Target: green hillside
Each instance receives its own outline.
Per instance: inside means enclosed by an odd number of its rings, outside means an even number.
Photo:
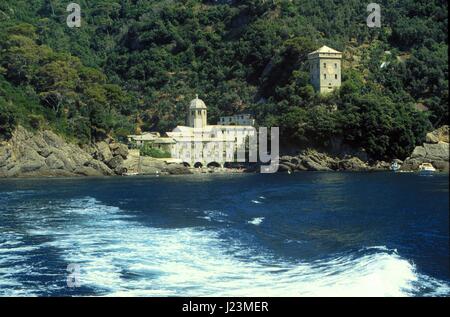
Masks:
[[[366,26],[366,2],[357,0],[227,1],[163,0],[159,1],[129,0],[77,0],[82,9],[82,27],[70,29],[66,24],[68,1],[48,0],[3,0],[0,4],[0,138],[8,138],[15,125],[19,123],[34,129],[48,127],[80,143],[85,143],[111,135],[120,137],[139,129],[146,131],[165,131],[185,121],[186,104],[198,93],[208,106],[209,121],[214,123],[220,115],[229,115],[245,111],[253,114],[261,126],[280,126],[283,140],[292,144],[328,145],[332,137],[341,137],[350,145],[365,148],[373,158],[406,157],[423,138],[426,130],[448,123],[448,6],[445,0],[378,0],[382,8],[382,28],[371,29]],[[339,91],[325,97],[316,94],[309,82],[306,54],[325,44],[344,52],[343,86]]]

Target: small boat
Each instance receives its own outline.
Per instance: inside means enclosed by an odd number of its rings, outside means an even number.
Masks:
[[[390,166],[390,170],[395,172],[399,171],[401,166],[399,165],[397,161],[393,161],[395,162],[392,162]]]
[[[435,172],[436,170],[431,163],[422,163],[419,167],[419,172],[422,174],[431,174]]]

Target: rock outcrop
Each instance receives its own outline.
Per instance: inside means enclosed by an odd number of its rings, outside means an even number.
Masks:
[[[417,170],[422,163],[431,163],[437,170],[448,172],[449,170],[449,154],[450,150],[449,143],[449,126],[443,126],[440,128],[427,134],[425,143],[421,146],[416,147],[410,157],[407,158],[401,168],[403,170],[411,171],[412,170]]]
[[[282,156],[280,159],[279,172],[294,171],[363,171],[387,169],[390,165],[386,163],[384,164],[377,162],[378,166],[371,166],[367,163],[356,157],[346,156],[342,158],[332,156],[325,153],[321,153],[315,150],[308,149],[295,156]]]
[[[126,147],[113,141],[107,142],[100,142],[92,146],[81,148],[77,145],[67,142],[62,138],[51,131],[38,131],[34,133],[30,132],[19,126],[14,132],[10,140],[0,144],[0,177],[35,177],[58,176],[108,176],[122,173],[124,156],[128,154]]]
[[[449,143],[449,125],[445,125],[441,127],[432,132],[426,134],[426,143],[436,144],[441,142],[448,143]]]

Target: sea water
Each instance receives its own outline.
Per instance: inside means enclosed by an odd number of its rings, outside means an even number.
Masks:
[[[450,296],[449,248],[449,176],[441,173],[427,178],[416,174],[376,173],[307,173],[292,174],[196,175],[189,176],[155,177],[0,180],[0,296]],[[78,268],[75,286],[69,282],[74,272],[66,270],[70,266]]]

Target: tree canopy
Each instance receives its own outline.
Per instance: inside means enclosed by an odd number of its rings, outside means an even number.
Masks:
[[[165,131],[184,122],[187,103],[198,93],[207,104],[211,123],[217,121],[219,116],[247,112],[252,113],[261,126],[280,126],[283,139],[292,143],[327,146],[333,137],[340,137],[353,146],[362,147],[374,158],[405,157],[432,126],[439,126],[448,122],[448,9],[446,0],[420,0],[378,1],[382,8],[382,27],[370,29],[366,24],[366,3],[357,0],[339,1],[326,0],[280,1],[247,0],[243,1],[156,0],[152,1],[118,0],[78,1],[82,9],[82,28],[69,28],[66,24],[66,2],[53,0],[5,0],[0,3],[0,134],[6,137],[17,123],[33,127],[47,126],[82,143],[112,135],[121,136],[136,130]],[[317,95],[309,82],[307,54],[324,44],[344,52],[343,84],[340,90],[328,96]]]

